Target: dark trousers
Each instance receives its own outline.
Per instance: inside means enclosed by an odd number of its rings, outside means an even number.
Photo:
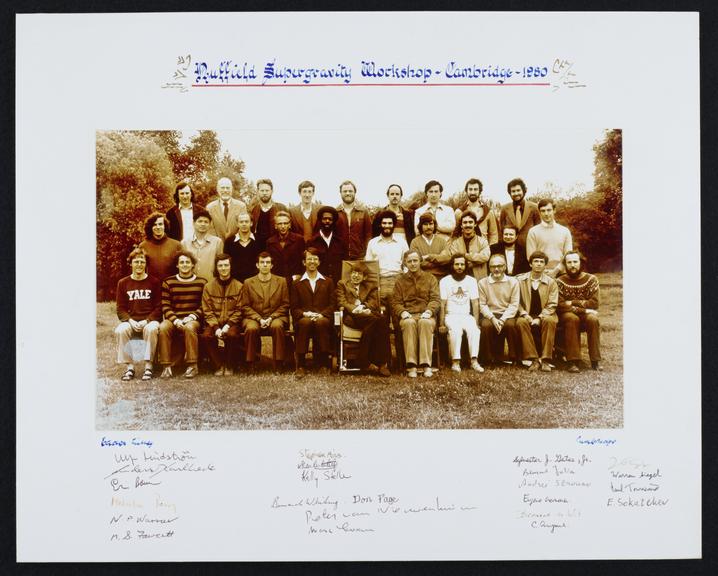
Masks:
[[[371,363],[381,366],[387,363],[389,347],[389,317],[372,314],[367,316],[359,315],[346,315],[344,321],[349,326],[362,330],[362,335],[359,344],[359,349],[358,360],[360,368],[365,368]]]
[[[576,361],[581,359],[580,340],[580,335],[581,331],[586,331],[589,351],[589,357],[591,361],[597,361],[601,360],[600,349],[600,324],[598,315],[592,314],[567,312],[560,315],[559,320],[563,332],[562,343],[565,355],[568,361]]]
[[[538,349],[540,348],[541,353],[540,358],[543,360],[551,360],[553,357],[553,351],[557,324],[558,320],[556,316],[548,316],[543,318],[538,326],[532,326],[528,320],[522,317],[517,319],[516,326],[521,343],[521,358],[527,360],[533,360],[539,358]]]
[[[272,338],[273,352],[273,359],[277,361],[284,361],[286,354],[286,331],[288,323],[288,318],[274,318],[267,329],[264,329],[265,333],[270,334]],[[246,362],[253,362],[261,349],[260,342],[260,335],[263,331],[258,322],[252,319],[243,319],[244,336],[244,340],[246,351]]]
[[[332,322],[327,318],[323,316],[315,320],[304,317],[300,318],[295,324],[295,347],[298,365],[303,367],[304,363],[304,358],[308,350],[309,340],[312,339],[313,343],[313,352],[315,359],[315,365],[325,365],[328,355],[331,350]]]
[[[234,367],[237,363],[241,332],[239,328],[236,324],[230,328],[223,338],[225,346],[220,348],[218,340],[215,334],[217,327],[206,326],[200,336],[203,348],[205,349],[215,370],[223,366],[230,367]]]
[[[482,363],[498,362],[505,359],[504,352],[504,342],[508,341],[509,352],[508,356],[510,360],[515,360],[516,348],[517,348],[516,337],[516,318],[507,319],[500,333],[497,333],[490,319],[482,317],[480,320],[480,328],[481,332],[479,356]]]

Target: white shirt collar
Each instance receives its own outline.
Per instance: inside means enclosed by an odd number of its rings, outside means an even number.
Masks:
[[[305,273],[301,276],[300,281],[305,280],[305,279],[311,282],[311,280],[308,276],[306,270]],[[315,277],[315,281],[319,279],[325,279],[325,278],[318,270],[317,272],[317,276]]]

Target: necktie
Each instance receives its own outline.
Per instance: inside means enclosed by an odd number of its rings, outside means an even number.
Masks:
[[[517,224],[521,225],[521,218],[522,216],[521,211],[521,207],[519,204],[516,209],[516,216]]]
[[[226,200],[224,203],[223,201],[224,207],[224,216],[225,220],[227,219],[229,210],[228,202]]]

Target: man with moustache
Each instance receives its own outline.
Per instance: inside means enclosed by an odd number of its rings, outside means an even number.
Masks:
[[[397,278],[391,298],[392,313],[400,328],[408,377],[416,378],[418,374],[417,361],[425,377],[433,376],[431,361],[436,317],[440,308],[439,285],[433,274],[422,271],[420,267],[421,259],[417,251],[406,252],[404,263],[409,271]]]
[[[218,198],[210,202],[207,206],[207,210],[211,216],[212,226],[211,233],[220,238],[223,242],[229,236],[231,227],[239,214],[247,212],[246,204],[241,200],[233,198],[233,184],[230,178],[224,177],[217,180],[216,189]]]
[[[601,364],[600,341],[600,325],[598,311],[600,300],[599,280],[593,275],[582,271],[583,261],[581,253],[571,250],[564,257],[564,265],[567,271],[556,279],[558,287],[558,308],[559,323],[563,330],[563,345],[566,358],[569,363],[568,372],[580,372],[579,364],[581,357],[581,347],[580,334],[581,330],[586,330],[591,367],[595,370],[602,370]]]
[[[396,184],[391,184],[388,188],[386,193],[388,200],[388,204],[377,213],[372,222],[372,238],[378,237],[381,233],[381,218],[378,217],[383,211],[388,210],[392,211],[396,217],[396,221],[393,234],[398,239],[403,238],[409,246],[415,236],[414,223],[414,211],[402,207],[401,203],[403,196],[403,191],[400,185]]]
[[[414,220],[415,233],[419,235],[419,219],[423,213],[430,212],[434,215],[437,223],[436,234],[444,237],[448,239],[453,233],[456,227],[456,218],[453,209],[446,204],[440,202],[443,191],[443,185],[439,182],[435,180],[431,180],[425,184],[424,190],[427,202],[415,211]]]
[[[529,370],[534,371],[540,369],[548,373],[552,369],[550,363],[553,357],[553,349],[558,319],[556,313],[559,292],[556,281],[544,272],[548,258],[544,253],[537,251],[530,256],[531,272],[523,274],[517,277],[520,293],[519,314],[516,323],[517,331],[521,341],[522,349],[522,359],[531,362]],[[541,352],[540,357],[536,348],[536,339],[541,343]]]
[[[291,217],[289,213],[284,211],[278,211],[275,216],[276,232],[267,241],[266,251],[272,256],[274,274],[285,278],[288,284],[303,273],[301,261],[305,248],[304,238],[299,234],[291,231]]]
[[[317,225],[317,213],[318,207],[314,202],[315,186],[311,181],[305,180],[298,185],[298,193],[300,197],[300,203],[296,206],[290,206],[289,210],[291,221],[291,231],[303,237],[305,243],[311,240]]]
[[[252,224],[251,215],[245,211],[237,215],[236,222],[236,233],[224,241],[224,253],[229,254],[231,258],[231,268],[233,277],[242,282],[256,273],[256,268],[255,264],[260,250],[258,245],[251,231]]]
[[[356,204],[356,187],[354,183],[348,180],[340,184],[341,205],[337,208],[337,218],[336,227],[337,233],[346,241],[348,259],[353,260],[364,259],[367,244],[371,237],[372,229],[370,214],[366,208]]]
[[[513,225],[509,225],[502,229],[502,241],[490,246],[491,254],[500,254],[504,256],[507,265],[506,274],[510,276],[516,276],[523,273],[529,272],[531,268],[525,256],[525,251],[517,245],[517,230]]]
[[[420,234],[415,237],[411,243],[410,249],[415,250],[421,255],[421,268],[435,275],[439,282],[447,274],[447,265],[451,258],[448,248],[449,242],[444,236],[436,235],[436,220],[434,215],[430,212],[424,212],[419,219],[419,228]]]
[[[467,195],[467,201],[460,207],[456,209],[455,216],[458,223],[463,211],[470,210],[476,215],[477,221],[477,226],[482,236],[486,238],[490,246],[495,245],[498,241],[498,228],[496,218],[494,213],[488,205],[481,201],[481,194],[483,190],[483,184],[478,178],[471,178],[466,182],[464,191]]]
[[[195,197],[194,192],[188,182],[184,180],[176,185],[173,197],[175,205],[167,211],[166,218],[169,223],[169,228],[166,234],[171,238],[180,241],[191,239],[194,230],[193,226],[194,218],[197,212],[204,208],[194,202]]]
[[[504,340],[508,338],[510,355],[514,354],[516,316],[520,302],[520,293],[518,281],[514,278],[505,274],[506,263],[504,257],[499,254],[495,254],[490,257],[489,263],[490,275],[478,281],[481,338],[480,343],[480,356],[486,364],[503,360]]]
[[[365,261],[378,261],[380,274],[380,282],[379,289],[382,302],[389,310],[391,298],[396,280],[402,272],[402,264],[406,253],[409,249],[404,239],[395,237],[393,230],[396,222],[396,214],[390,210],[382,210],[376,217],[380,223],[380,234],[369,241],[366,252]]]
[[[306,246],[308,248],[312,248],[319,257],[321,262],[319,272],[324,276],[336,281],[341,280],[341,271],[342,261],[347,259],[347,248],[345,238],[340,235],[336,229],[338,216],[337,210],[330,206],[321,206],[318,211],[317,215],[319,223],[319,229]]]
[[[501,209],[499,218],[499,222],[501,229],[510,226],[514,226],[517,231],[517,243],[518,247],[523,254],[523,258],[526,258],[526,238],[529,230],[542,221],[538,210],[538,206],[533,202],[525,200],[527,189],[525,182],[520,178],[515,178],[508,182],[507,187],[507,191],[513,202],[504,205]]]
[[[215,276],[205,285],[202,297],[202,311],[205,323],[205,327],[200,337],[208,353],[215,372],[215,376],[232,375],[240,334],[241,311],[240,298],[243,284],[231,276],[231,258],[228,254],[220,253],[215,260]]]
[[[451,256],[458,254],[465,254],[467,263],[470,267],[470,271],[477,281],[483,278],[487,275],[486,264],[491,254],[489,245],[486,239],[477,232],[477,219],[475,215],[472,211],[468,210],[462,213],[459,220],[461,232],[460,236],[452,238],[448,245],[448,251]]]
[[[304,252],[303,263],[306,271],[299,279],[294,281],[290,289],[290,306],[295,332],[295,344],[297,367],[295,373],[297,379],[303,378],[306,373],[306,362],[305,357],[308,350],[309,339],[313,339],[313,355],[320,374],[329,374],[329,355],[331,351],[333,316],[335,308],[335,286],[333,281],[319,272],[320,255],[311,247]]]
[[[467,335],[472,370],[479,372],[484,371],[478,361],[480,334],[478,325],[479,321],[479,302],[478,285],[476,279],[472,276],[467,275],[466,266],[466,257],[461,254],[455,254],[451,259],[451,274],[443,278],[439,283],[441,303],[439,327],[439,332],[448,333],[449,347],[452,360],[452,371],[461,372],[461,347],[463,334]]]

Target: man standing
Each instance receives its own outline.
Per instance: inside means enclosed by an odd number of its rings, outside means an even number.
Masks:
[[[136,248],[130,252],[128,259],[132,272],[118,282],[116,292],[116,303],[117,315],[120,323],[115,330],[117,338],[117,364],[125,364],[125,372],[121,379],[125,381],[133,380],[135,373],[130,339],[135,335],[142,335],[144,351],[144,372],[141,380],[150,380],[153,374],[153,360],[157,343],[159,324],[162,318],[161,291],[159,280],[147,274],[146,257],[142,249]]]
[[[580,253],[576,251],[568,251],[564,258],[566,273],[559,276],[556,281],[558,285],[558,305],[559,321],[563,329],[565,354],[569,364],[569,372],[579,372],[579,362],[581,357],[580,344],[580,333],[582,329],[586,331],[591,365],[594,370],[602,370],[600,363],[601,358],[600,349],[600,325],[598,311],[600,296],[598,279],[593,275],[582,271],[582,259]]]
[[[456,218],[454,212],[450,206],[440,202],[443,191],[443,185],[434,179],[426,183],[424,190],[427,202],[416,210],[414,224],[416,234],[420,234],[419,225],[419,220],[422,214],[428,211],[434,215],[437,223],[436,235],[442,235],[448,239],[453,233],[456,227]]]
[[[321,262],[319,271],[324,276],[337,282],[341,277],[341,271],[342,261],[347,258],[347,252],[346,239],[339,234],[336,228],[338,216],[337,210],[330,206],[321,206],[318,211],[319,229],[307,245],[307,248],[312,248],[319,257]]]
[[[213,228],[211,232],[223,241],[228,237],[232,223],[236,221],[238,214],[247,212],[246,204],[241,200],[233,198],[233,184],[230,178],[224,177],[218,180],[216,187],[218,198],[210,202],[207,206],[207,210],[210,214]]]
[[[216,258],[216,276],[205,285],[202,298],[202,312],[204,317],[205,325],[201,338],[209,355],[217,376],[232,375],[234,371],[232,365],[236,360],[237,345],[240,335],[240,324],[241,316],[240,297],[242,290],[242,283],[231,277],[231,258],[228,254],[220,253]]]
[[[295,331],[295,340],[297,367],[295,374],[296,378],[303,378],[306,372],[306,364],[305,357],[308,350],[309,339],[313,339],[313,351],[315,366],[319,366],[320,374],[329,374],[329,355],[331,351],[332,323],[335,306],[335,287],[331,278],[327,278],[319,272],[320,256],[312,247],[305,250],[303,262],[305,271],[301,278],[293,282],[290,291],[290,305]]]
[[[304,180],[298,186],[298,191],[300,198],[300,203],[296,206],[290,206],[289,210],[291,221],[291,231],[303,237],[305,243],[309,241],[314,234],[317,224],[317,212],[318,206],[314,204],[315,185],[310,181]]]
[[[349,260],[364,259],[367,244],[371,237],[371,218],[367,209],[356,204],[356,187],[352,181],[344,181],[340,186],[340,192],[342,203],[337,210],[338,215],[336,227],[337,233],[346,241]]]
[[[487,241],[484,237],[477,233],[477,220],[475,214],[471,211],[467,210],[461,214],[460,219],[461,235],[450,240],[448,247],[449,254],[452,256],[456,254],[465,254],[467,262],[474,277],[477,281],[487,276],[486,264],[491,254],[489,245]]]
[[[266,251],[272,256],[273,269],[275,274],[285,278],[288,284],[303,273],[301,261],[305,247],[304,238],[299,234],[290,231],[291,219],[289,212],[280,211],[275,214],[276,233],[267,240]]]
[[[472,178],[466,182],[464,191],[467,195],[468,201],[455,211],[455,216],[458,224],[463,212],[470,209],[475,215],[477,219],[477,226],[482,236],[488,240],[490,246],[498,243],[498,228],[495,215],[491,208],[481,200],[481,195],[483,188],[482,182],[476,178]]]
[[[449,241],[443,236],[436,235],[436,220],[434,216],[431,212],[424,212],[419,219],[419,234],[412,240],[410,249],[415,250],[421,255],[421,268],[435,275],[439,282],[444,277],[447,272],[447,265],[451,257],[448,248]]]
[[[519,284],[520,296],[519,315],[516,324],[522,347],[522,359],[532,361],[528,369],[534,371],[539,369],[539,363],[542,371],[551,372],[550,363],[552,359],[557,322],[556,309],[558,302],[558,289],[556,281],[547,275],[544,271],[548,258],[543,252],[534,252],[530,258],[531,272],[520,275],[517,279]],[[535,339],[539,340],[541,344],[541,352],[540,359],[536,348]]]
[[[194,203],[194,193],[190,185],[187,181],[181,181],[176,185],[173,197],[175,204],[172,208],[167,211],[166,216],[169,223],[168,236],[180,242],[186,239],[191,239],[194,230],[193,225],[195,215],[197,211],[203,209],[202,206]]]
[[[247,368],[249,372],[253,371],[254,362],[260,349],[259,335],[262,330],[268,330],[272,337],[273,351],[273,360],[283,363],[286,357],[286,331],[289,326],[289,294],[287,283],[284,278],[271,274],[272,268],[272,256],[267,252],[263,252],[258,255],[256,263],[258,274],[247,279],[244,285],[241,298],[246,355]]]
[[[517,231],[517,244],[525,259],[527,255],[525,249],[527,234],[531,227],[539,224],[541,220],[537,205],[533,202],[525,200],[527,189],[526,185],[523,180],[519,178],[514,178],[507,185],[507,191],[513,202],[504,205],[501,210],[499,220],[501,229],[510,225],[515,227]]]
[[[518,311],[520,300],[519,284],[516,279],[505,274],[506,263],[503,256],[496,254],[490,257],[489,263],[490,275],[479,280],[479,306],[481,315],[480,326],[481,333],[480,356],[487,363],[497,362],[503,359],[504,340],[508,338],[510,355],[514,354],[516,315]]]
[[[222,252],[223,246],[223,242],[216,236],[209,234],[209,230],[211,225],[211,218],[207,210],[202,209],[197,211],[194,217],[194,234],[191,239],[182,241],[182,249],[193,254],[195,258],[196,263],[194,271],[199,277],[203,278],[208,282],[213,278],[215,267],[216,256]]]
[[[259,179],[256,183],[258,201],[250,210],[253,227],[252,231],[260,251],[264,251],[266,247],[266,241],[274,232],[276,228],[275,223],[275,218],[278,211],[287,211],[287,207],[282,204],[273,202],[272,198],[273,190],[273,182],[269,179]]]
[[[160,364],[164,367],[161,378],[172,378],[172,363],[171,352],[172,336],[175,330],[180,330],[184,337],[186,371],[185,378],[194,378],[198,373],[197,367],[198,357],[198,335],[200,327],[202,294],[206,283],[204,279],[196,276],[192,270],[195,264],[194,255],[188,252],[182,251],[178,254],[176,261],[178,272],[176,276],[167,277],[162,284],[162,306],[164,318],[159,329],[159,356]]]
[[[148,273],[160,281],[171,274],[176,268],[177,255],[182,248],[180,242],[168,236],[169,223],[166,217],[159,212],[154,212],[147,219],[144,224],[145,239],[137,246],[145,252]]]
[[[543,252],[550,258],[545,272],[554,278],[563,272],[563,261],[564,255],[573,249],[572,237],[568,228],[556,222],[553,199],[543,199],[537,204],[542,222],[529,230],[526,242],[526,254],[530,255],[537,251]]]
[[[466,256],[457,254],[451,257],[451,274],[443,278],[440,282],[441,311],[439,327],[440,333],[448,332],[449,345],[452,361],[451,370],[457,372],[461,372],[461,348],[463,333],[467,335],[472,370],[479,372],[484,371],[478,361],[480,334],[478,325],[479,321],[479,302],[478,285],[476,279],[466,274]]]
[[[433,274],[422,271],[420,267],[421,259],[418,252],[410,250],[405,256],[405,262],[408,272],[400,276],[396,281],[391,300],[391,310],[400,327],[408,377],[417,378],[417,360],[425,377],[432,377],[431,361],[436,317],[440,308],[439,285]]]
[[[349,280],[340,280],[336,288],[337,305],[344,310],[344,324],[362,330],[359,346],[359,367],[363,370],[369,370],[385,377],[391,376],[387,364],[387,360],[389,348],[389,316],[381,313],[377,286],[370,286],[365,281],[368,274],[368,267],[362,262],[353,263]]]
[[[395,237],[393,231],[397,216],[391,210],[384,210],[376,214],[380,224],[380,234],[369,241],[366,252],[365,261],[378,261],[380,276],[379,291],[382,302],[390,310],[390,302],[396,280],[402,272],[402,264],[406,253],[409,249],[404,239]]]
[[[507,264],[506,274],[510,276],[515,276],[530,271],[530,267],[525,255],[525,250],[517,246],[517,229],[512,225],[507,225],[502,232],[502,241],[490,246],[491,254],[500,254],[504,256]]]
[[[398,239],[403,238],[409,246],[415,236],[414,225],[414,211],[402,207],[401,203],[403,195],[403,191],[400,185],[396,184],[391,184],[388,188],[386,193],[389,203],[381,210],[377,213],[372,222],[372,239],[381,234],[381,220],[379,216],[383,211],[388,210],[392,211],[396,217],[396,222],[393,234]]]
[[[256,265],[257,256],[260,252],[259,247],[251,231],[252,220],[249,213],[243,212],[238,215],[236,219],[237,232],[231,237],[226,239],[224,243],[224,253],[229,254],[231,258],[231,268],[233,277],[243,282],[248,278],[256,273]]]

